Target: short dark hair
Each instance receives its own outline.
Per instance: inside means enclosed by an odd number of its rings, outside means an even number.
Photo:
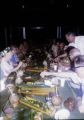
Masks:
[[[84,55],[80,55],[76,57],[75,56],[74,63],[75,68],[82,67],[84,67]]]
[[[73,36],[77,35],[73,32],[67,32],[66,35],[68,36],[73,35]]]
[[[10,48],[11,52],[14,48],[17,48],[17,46],[15,45],[11,45]]]
[[[5,83],[6,85],[11,84],[15,84],[15,81],[17,76],[16,72],[11,72],[8,76],[6,82]]]
[[[65,51],[69,56],[70,51],[73,49],[75,49],[75,47],[71,46],[69,46]]]

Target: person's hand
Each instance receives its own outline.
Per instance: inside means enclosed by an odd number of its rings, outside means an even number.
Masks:
[[[68,46],[67,44],[64,48],[65,51],[68,47]]]
[[[59,55],[58,58],[57,56],[54,60],[54,62],[58,62],[60,59]]]
[[[25,64],[24,62],[22,65],[22,68],[26,68],[27,66],[26,62]]]
[[[17,65],[17,70],[21,68],[23,64],[23,62],[19,62],[18,67]]]
[[[22,66],[23,64],[23,62],[21,62],[20,61],[19,66]]]
[[[49,75],[49,72],[45,71],[43,71],[43,73],[42,71],[40,75],[43,79],[44,77]]]
[[[23,76],[23,71],[21,70],[20,69],[17,73],[17,77],[19,77]]]

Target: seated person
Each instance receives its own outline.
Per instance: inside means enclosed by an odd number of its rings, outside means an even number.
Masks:
[[[57,60],[58,58],[58,62],[61,58],[62,60],[64,56],[67,57],[69,57],[71,65],[71,70],[75,71],[74,70],[74,66],[73,61],[75,57],[80,55],[80,50],[74,47],[71,46],[67,48],[65,52],[65,54],[58,56]]]
[[[57,57],[58,53],[58,50],[59,48],[56,42],[57,41],[53,41],[53,43],[51,47],[52,53],[54,58]]]
[[[54,59],[55,62],[57,62],[61,59],[68,56],[66,51],[64,49],[63,54],[57,54],[59,55],[55,58]]]
[[[26,40],[24,40],[23,43],[26,54],[27,53],[29,48],[28,44]]]
[[[10,60],[13,64],[14,68],[15,67],[18,65],[19,61],[19,59],[17,55],[18,51],[18,48],[15,46],[11,46],[11,51],[13,54]]]
[[[70,61],[68,57],[63,57],[65,58],[60,59],[58,63],[58,72],[60,71],[63,72],[61,71],[66,71],[70,70],[71,66]]]
[[[70,46],[64,50],[64,54],[59,55],[56,59],[59,61],[60,58],[61,60],[61,58],[69,56],[69,52],[76,47]]]
[[[5,54],[3,58],[2,57],[1,65],[1,69],[4,75],[4,77],[7,77],[11,72],[15,72],[16,71],[22,66],[22,62],[19,62],[18,66],[14,68],[13,64],[11,63],[13,62],[10,62],[11,57],[13,56],[13,52],[10,50],[4,50]]]
[[[69,52],[69,54],[68,54],[70,58],[71,61],[73,61],[75,57],[79,56],[80,54],[81,56],[80,50],[76,48],[73,47]]]
[[[64,47],[65,45],[62,41],[59,45],[58,56],[64,54]]]
[[[20,53],[24,54],[25,56],[26,54],[25,48],[23,43],[21,43],[19,47],[19,49]]]
[[[51,75],[61,77],[70,78],[74,84],[79,86],[79,88],[77,89],[79,89],[77,93],[77,98],[83,99],[84,93],[84,56],[82,55],[78,56],[74,59],[74,66],[75,72],[71,71],[65,72],[49,72],[45,71],[40,74],[41,76],[42,77]]]

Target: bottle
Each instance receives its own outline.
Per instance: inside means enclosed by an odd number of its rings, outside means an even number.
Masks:
[[[54,67],[54,71],[57,71],[57,65],[55,63]]]
[[[47,70],[47,61],[45,60],[43,61],[44,69],[45,70]]]

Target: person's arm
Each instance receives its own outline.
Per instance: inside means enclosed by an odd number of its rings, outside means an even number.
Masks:
[[[58,56],[58,58],[66,57],[67,55],[67,53],[65,53],[63,54]]]
[[[24,63],[20,62],[17,67],[12,70],[12,72],[14,72],[18,70],[22,65]]]
[[[72,74],[72,72],[50,72],[44,71],[39,75],[43,78],[46,76],[51,76],[64,77],[71,78]]]
[[[67,57],[67,53],[63,53],[65,54],[60,55],[53,60],[56,62],[60,60],[60,58]]]
[[[43,78],[46,76],[53,76],[66,78],[70,78],[74,83],[79,84],[81,83],[81,81],[79,77],[78,77],[76,73],[68,71],[69,72],[50,72],[44,71],[39,75]]]

